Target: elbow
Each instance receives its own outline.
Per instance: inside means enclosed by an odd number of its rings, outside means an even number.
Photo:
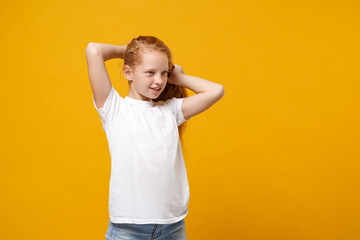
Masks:
[[[216,100],[217,101],[221,99],[224,95],[225,91],[223,85],[219,84],[217,84],[217,86],[214,91],[214,97]]]
[[[95,46],[95,43],[91,42],[89,43],[88,44],[85,51],[86,55],[92,54],[96,54],[97,50]]]
[[[222,98],[223,97],[225,93],[224,86],[222,85],[220,85],[220,98]]]

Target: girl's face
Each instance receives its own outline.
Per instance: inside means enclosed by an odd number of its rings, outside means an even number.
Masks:
[[[142,54],[142,63],[136,66],[135,65],[135,69],[131,69],[129,74],[130,86],[130,90],[128,96],[140,100],[144,100],[148,101],[152,99],[156,99],[161,93],[164,89],[167,83],[168,62],[168,58],[166,54],[162,52],[154,50],[156,51],[147,51]]]

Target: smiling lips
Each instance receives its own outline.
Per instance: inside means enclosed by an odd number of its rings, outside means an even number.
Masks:
[[[151,88],[154,93],[159,93],[161,89],[162,88],[159,87],[155,88]]]

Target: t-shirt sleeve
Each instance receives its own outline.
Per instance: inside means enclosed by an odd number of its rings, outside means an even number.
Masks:
[[[171,99],[166,100],[166,102],[170,108],[170,109],[174,115],[178,126],[190,119],[185,119],[183,114],[181,106],[184,98],[176,98],[174,97]]]
[[[103,126],[108,123],[115,119],[119,114],[120,109],[120,105],[123,100],[123,99],[114,88],[113,85],[111,89],[111,90],[105,102],[103,107],[99,108],[96,105],[95,101],[94,96],[92,97],[94,106],[95,108],[98,112],[100,116]]]

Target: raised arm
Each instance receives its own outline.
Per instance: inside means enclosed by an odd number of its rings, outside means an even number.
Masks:
[[[95,102],[98,108],[102,108],[109,94],[112,87],[112,84],[105,66],[105,61],[114,58],[123,58],[124,53],[126,49],[126,46],[120,45],[116,45],[90,42],[86,48],[86,55],[88,70],[89,78]]]
[[[185,119],[189,119],[194,116],[204,111],[209,108],[224,96],[224,87],[221,85],[201,78],[187,75],[185,75],[182,67],[175,64],[175,67],[171,74],[170,79],[169,77],[168,82],[182,87],[186,87],[197,94],[191,96],[184,99],[182,103],[182,111]]]

